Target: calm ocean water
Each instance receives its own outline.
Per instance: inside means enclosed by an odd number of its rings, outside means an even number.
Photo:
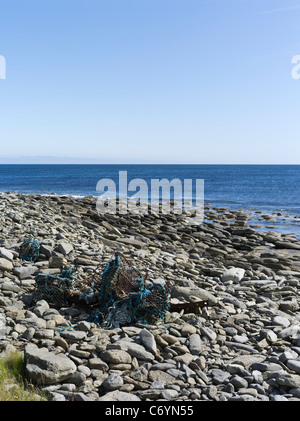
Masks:
[[[0,192],[17,191],[21,193],[51,194],[83,196],[90,195],[97,196],[96,187],[98,180],[105,178],[114,180],[118,188],[119,171],[127,171],[128,182],[136,177],[146,180],[150,190],[150,180],[154,178],[172,180],[176,178],[183,179],[192,179],[195,188],[195,179],[204,179],[204,200],[212,205],[253,212],[253,223],[279,226],[275,231],[300,235],[300,210],[300,165],[0,165]],[[257,209],[266,213],[281,212],[283,217],[276,217],[276,222],[268,223],[258,220],[259,215],[254,213]]]

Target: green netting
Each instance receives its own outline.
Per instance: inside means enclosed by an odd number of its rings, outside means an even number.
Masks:
[[[38,274],[36,277],[36,284],[35,288],[33,292],[33,304],[42,299],[46,300],[48,303],[56,307],[60,307],[68,303],[67,299],[70,293],[75,287],[75,268],[73,267],[68,270],[62,270],[60,274]]]
[[[34,262],[38,259],[40,246],[39,242],[33,238],[29,238],[31,239],[27,239],[21,244],[19,252],[20,259],[29,261]]]
[[[36,276],[36,285],[33,295],[33,302],[44,299],[50,304],[59,307],[67,304],[76,302],[84,303],[94,309],[88,320],[101,325],[106,328],[110,328],[136,322],[152,324],[164,319],[164,315],[169,308],[169,292],[162,284],[149,282],[146,288],[143,277],[139,270],[133,267],[123,255],[117,254],[114,259],[107,263],[101,277],[96,271],[88,278],[80,282],[76,278],[74,268],[62,271],[61,274],[40,274]]]
[[[117,254],[114,259],[108,262],[103,272],[100,294],[101,302],[99,307],[96,312],[92,315],[91,319],[96,321],[102,318],[102,325],[105,327],[116,327],[123,324],[137,322],[152,324],[164,319],[165,312],[169,309],[169,292],[160,284],[150,284],[146,287],[143,277],[139,270],[131,266],[125,257]]]

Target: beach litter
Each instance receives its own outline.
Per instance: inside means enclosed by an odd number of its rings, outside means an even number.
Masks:
[[[36,284],[33,294],[33,303],[42,299],[57,307],[75,303],[87,305],[92,309],[88,321],[100,325],[104,328],[113,328],[132,323],[154,324],[164,320],[165,313],[170,309],[169,294],[169,289],[160,283],[145,282],[141,272],[130,264],[123,254],[116,253],[115,257],[107,263],[102,273],[99,272],[99,267],[87,278],[81,281],[77,279],[75,266],[67,270],[62,270],[60,274],[37,274],[36,279]]]
[[[75,267],[71,267],[70,269],[66,270],[62,270],[60,274],[38,274],[35,279],[36,283],[35,288],[33,292],[33,302],[35,303],[43,299],[48,302],[48,304],[58,307],[68,304],[68,298],[72,291],[77,288],[76,283],[75,285],[76,280]]]
[[[35,262],[39,257],[39,252],[40,246],[39,242],[35,239],[33,238],[29,238],[31,239],[26,239],[21,245],[19,251],[19,255],[21,260],[26,260],[31,262]]]

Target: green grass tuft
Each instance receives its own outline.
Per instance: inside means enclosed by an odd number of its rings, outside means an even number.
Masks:
[[[47,400],[46,395],[27,382],[25,376],[25,366],[23,353],[13,352],[5,359],[0,359],[0,401],[36,401]]]

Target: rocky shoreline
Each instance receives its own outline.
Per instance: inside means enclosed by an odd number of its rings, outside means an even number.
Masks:
[[[293,401],[300,400],[300,242],[294,234],[285,235],[273,232],[258,232],[248,226],[249,214],[207,205],[205,210],[206,222],[198,226],[185,223],[188,215],[100,215],[96,210],[95,199],[6,193],[0,196],[0,358],[15,349],[25,354],[27,376],[54,400],[101,401]],[[198,312],[167,312],[163,324],[148,325],[138,324],[107,329],[88,321],[88,310],[74,305],[54,308],[43,299],[32,305],[32,294],[37,273],[60,273],[61,269],[75,265],[79,279],[84,279],[98,267],[111,259],[116,251],[123,253],[149,280],[171,284],[171,299],[172,303],[207,300],[209,305]],[[41,243],[39,259],[33,264],[20,259],[18,250],[24,239],[33,237]]]

